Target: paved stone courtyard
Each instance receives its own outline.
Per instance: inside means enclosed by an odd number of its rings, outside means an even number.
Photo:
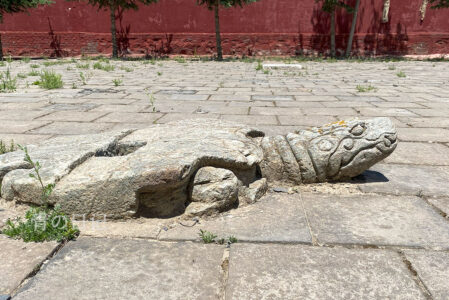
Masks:
[[[13,61],[10,66],[13,76],[19,75],[17,92],[0,94],[0,140],[25,144],[42,143],[55,136],[103,132],[111,129],[136,128],[188,118],[214,118],[252,125],[272,135],[353,117],[368,118],[379,116],[391,117],[398,128],[399,146],[390,157],[352,181],[338,184],[317,184],[292,187],[277,186],[255,204],[232,210],[217,217],[196,220],[150,219],[77,221],[82,234],[79,238],[64,245],[53,243],[27,244],[0,236],[0,299],[38,299],[368,299],[449,299],[449,66],[447,62],[414,61],[388,62],[301,62],[303,69],[285,68],[257,70],[257,62],[202,62],[177,59],[169,61],[110,61],[116,69],[109,72],[93,68],[95,61],[69,61],[53,65],[47,61]],[[44,90],[32,84],[39,77],[25,75],[45,69],[62,74],[64,89]],[[231,245],[203,244],[197,236],[200,229],[211,231],[221,237],[235,235],[239,242]],[[23,213],[23,207],[0,201],[0,228],[6,219]]]

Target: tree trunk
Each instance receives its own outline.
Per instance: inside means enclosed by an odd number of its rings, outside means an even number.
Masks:
[[[358,12],[360,4],[360,0],[357,0],[356,2],[355,9],[353,14],[353,18],[351,26],[351,29],[348,41],[346,52],[346,57],[349,57],[351,54],[352,46],[355,30],[356,25],[357,21]]]
[[[423,0],[421,7],[420,6],[421,22],[423,22],[424,21],[425,17],[428,4],[428,0]]]
[[[388,18],[389,14],[390,4],[390,0],[384,0],[384,5],[383,9],[382,22],[384,23],[388,23],[389,21],[389,16]]]
[[[115,10],[115,6],[116,5],[112,4],[110,6],[110,16],[111,26],[112,46],[112,56],[113,58],[117,58],[118,56],[118,50],[116,34],[116,27]]]
[[[0,35],[0,60],[3,60],[4,56],[3,58],[3,47],[1,37],[1,33]],[[0,24],[3,24],[3,16],[4,15],[0,14]]]
[[[1,33],[0,35],[0,60],[3,60],[3,49],[1,37]]]
[[[335,57],[336,55],[336,37],[335,20],[335,16],[336,12],[335,7],[331,13],[331,22],[330,26],[331,26],[330,30],[331,40],[331,57]]]
[[[218,61],[222,61],[223,59],[222,47],[221,40],[220,30],[219,13],[219,0],[216,0],[214,9],[215,11],[215,23],[216,39],[217,57]]]

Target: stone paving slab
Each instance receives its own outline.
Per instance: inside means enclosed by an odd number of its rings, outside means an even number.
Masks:
[[[3,235],[0,235],[0,294],[11,294],[21,283],[24,279],[34,271],[36,267],[40,265],[55,249],[57,247],[57,243],[53,242],[39,243],[25,243],[21,241],[11,239]]]
[[[113,125],[113,123],[95,123],[65,122],[55,122],[48,125],[35,129],[28,131],[29,133],[38,134],[48,134],[69,135],[90,134],[103,132],[109,130]]]
[[[358,186],[362,192],[401,195],[421,195],[433,197],[439,197],[449,195],[449,167],[408,165],[384,164],[379,164],[374,166],[357,178],[363,182]]]
[[[419,247],[441,249],[449,249],[449,222],[439,214],[423,200],[412,196],[361,195],[331,195],[312,193],[303,193],[302,198],[312,233],[319,243],[330,244],[388,245],[393,246]]]
[[[78,226],[80,232],[80,236],[102,237],[123,238],[134,238],[157,239],[160,232],[167,225],[174,222],[170,221],[158,219],[148,219],[142,218],[140,219],[132,219],[124,221],[117,221],[105,219],[101,220],[78,220],[73,222]]]
[[[339,248],[326,248],[306,246],[280,245],[262,245],[236,244],[231,247],[228,283],[226,291],[226,299],[317,299],[426,299],[398,254],[387,250],[359,250]]]
[[[397,147],[395,151],[389,157],[384,160],[387,163],[421,165],[430,165],[449,166],[449,147],[442,144],[433,143],[411,142],[399,142]]]
[[[174,227],[167,230],[162,230],[159,239],[164,240],[200,240],[198,235],[200,229],[206,230],[225,238],[231,235],[235,236],[240,241],[263,242],[278,242],[311,243],[311,238],[310,233],[301,203],[298,194],[294,195],[280,194],[269,194],[256,203],[245,207],[241,207],[236,210],[231,211],[211,220],[204,220],[192,227],[187,227],[195,223],[191,221],[183,221],[184,227],[180,223]]]
[[[0,130],[0,134],[19,134],[24,133],[33,129],[41,127],[46,125],[50,123],[51,122],[45,121],[28,121],[6,120],[2,120],[1,123]]]
[[[80,299],[217,299],[220,293],[221,283],[221,264],[224,250],[224,246],[198,244],[194,243],[164,243],[141,240],[93,238],[80,238],[76,241],[71,242],[62,249],[43,267],[41,271],[22,287],[14,299],[71,299],[75,298]]]
[[[446,198],[428,198],[427,201],[428,201],[443,213],[449,220],[449,198],[445,197]]]
[[[407,259],[411,262],[412,266],[417,272],[418,275],[431,294],[433,299],[438,300],[449,299],[449,253],[447,252],[424,251],[420,250],[405,250],[404,252]]]
[[[398,133],[402,141],[426,142],[449,142],[449,130],[440,128],[400,128]]]

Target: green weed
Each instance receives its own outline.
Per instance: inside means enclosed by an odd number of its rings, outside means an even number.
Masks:
[[[97,69],[109,72],[112,71],[114,71],[115,67],[112,65],[108,63],[104,64],[103,65],[100,61],[96,62],[93,66],[94,69]]]
[[[134,69],[129,67],[123,66],[121,67],[120,68],[120,69],[125,71],[128,72],[132,72],[133,70]]]
[[[54,184],[50,184],[44,185],[40,174],[41,166],[38,161],[33,161],[30,156],[26,147],[19,145],[18,146],[25,154],[24,160],[30,165],[33,171],[29,176],[38,180],[41,187],[41,198],[42,206],[30,208],[26,213],[24,222],[21,218],[16,218],[14,223],[11,219],[6,220],[6,225],[2,233],[12,238],[21,239],[27,242],[60,241],[70,240],[79,235],[79,230],[72,222],[68,216],[61,211],[58,205],[52,209],[48,207],[48,200],[55,186]]]
[[[406,76],[406,74],[402,71],[398,72],[396,75],[398,76],[396,77],[405,78]]]
[[[208,231],[202,230],[200,228],[200,232],[199,235],[203,242],[207,244],[208,243],[213,243],[217,237],[218,236]]]
[[[16,81],[17,81],[15,77],[12,77],[9,67],[5,72],[1,72],[0,75],[0,92],[12,92],[16,90]]]
[[[8,145],[4,142],[1,139],[0,142],[0,155],[3,154],[10,152],[12,152],[16,150],[16,147],[13,140],[12,139],[9,145]]]
[[[176,62],[181,63],[186,63],[187,62],[185,58],[181,57],[178,57],[174,59]]]
[[[113,79],[112,81],[114,85],[115,86],[117,87],[123,84],[123,80],[119,79]]]
[[[44,71],[39,74],[40,78],[40,80],[35,82],[34,84],[38,85],[42,88],[47,89],[55,89],[62,88],[63,86],[62,75],[58,74],[57,74],[53,71],[44,70]]]
[[[90,68],[90,64],[88,63],[83,64],[81,63],[77,63],[76,66],[76,68],[81,69],[88,69]]]
[[[36,70],[32,70],[32,71],[28,73],[28,76],[39,76],[40,73]]]
[[[366,86],[361,85],[357,85],[356,88],[357,91],[361,93],[364,92],[378,91],[376,90],[378,89],[370,85]]]

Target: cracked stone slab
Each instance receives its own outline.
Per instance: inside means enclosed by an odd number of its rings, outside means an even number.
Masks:
[[[99,152],[104,152],[113,145],[117,143],[119,139],[130,133],[130,131],[119,131],[87,136],[65,137],[59,137],[54,139],[48,140],[44,146],[29,145],[28,151],[34,161],[38,161],[42,167],[40,171],[40,174],[45,185],[57,183],[60,179],[69,174],[74,168]],[[29,176],[31,165],[24,161],[24,154],[21,150],[0,155],[0,180],[2,197],[7,200],[18,199],[27,203],[31,203],[40,204],[41,187],[36,179]]]
[[[263,64],[263,68],[266,69],[302,69],[302,65],[298,64],[289,64],[271,63],[265,63],[267,64]]]
[[[405,165],[383,164],[379,164],[366,171],[360,176],[354,179],[353,182],[361,182],[358,186],[360,190],[366,193],[376,193],[400,195],[414,195],[421,194],[425,196],[436,197],[445,196],[449,195],[449,167],[433,166]]]
[[[162,230],[159,238],[162,240],[200,240],[198,234],[200,229],[206,230],[218,235],[219,238],[225,238],[231,235],[235,236],[240,241],[263,242],[286,242],[311,243],[311,238],[302,206],[299,199],[299,195],[277,194],[268,194],[254,204],[225,213],[216,218],[209,220],[204,220],[192,227],[183,226],[179,223],[174,227],[167,230]],[[185,225],[189,226],[195,223],[192,221],[180,221]]]
[[[421,198],[411,196],[363,195],[344,195],[340,196],[308,193],[304,193],[302,197],[312,232],[320,243],[331,244],[343,244],[382,245],[417,247],[440,249],[449,249],[449,223]]]
[[[21,283],[25,278],[33,272],[35,268],[39,265],[54,251],[58,244],[56,242],[34,243],[27,243],[17,240],[11,239],[3,235],[0,235],[0,294],[11,294]]]
[[[294,245],[272,245],[234,244],[231,248],[230,256],[229,275],[226,293],[226,299],[326,299],[426,299],[397,253],[387,250],[328,248]]]
[[[428,201],[433,205],[443,212],[448,219],[449,217],[449,198],[428,198],[427,201]]]
[[[23,286],[16,295],[14,299],[69,299],[75,296],[80,299],[218,299],[221,286],[221,265],[224,246],[198,244],[194,243],[165,243],[142,240],[91,238],[80,238],[76,241],[71,242],[61,249],[55,257],[43,267],[41,271]]]
[[[132,219],[121,222],[122,221],[108,220],[107,218],[102,220],[89,220],[89,219],[73,221],[78,227],[80,231],[80,236],[101,237],[126,238],[137,238],[156,239],[162,229],[168,226],[173,222],[168,220],[147,218]]]
[[[405,250],[404,253],[406,257],[411,263],[413,267],[417,272],[420,279],[421,279],[432,295],[433,299],[438,300],[449,299],[449,253],[447,252],[426,251],[418,250]]]

